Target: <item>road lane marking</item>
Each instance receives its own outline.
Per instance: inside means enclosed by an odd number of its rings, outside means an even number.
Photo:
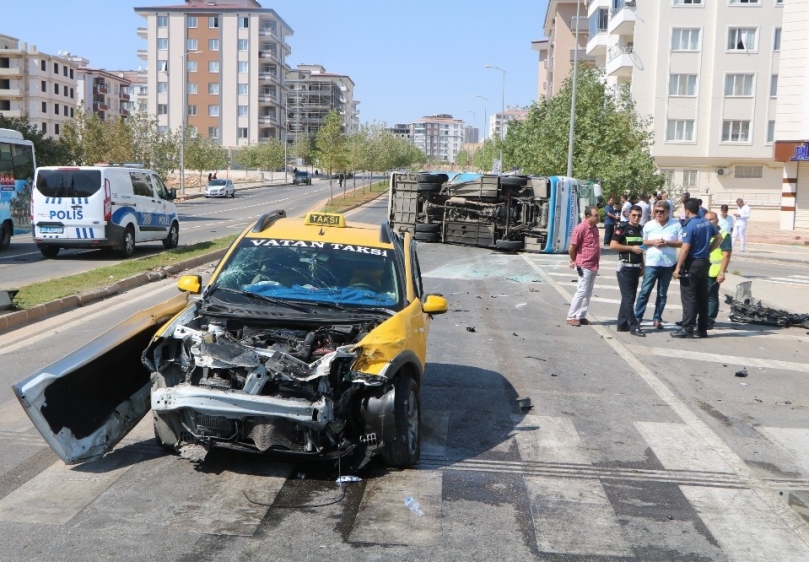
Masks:
[[[666,469],[711,472],[731,473],[732,469],[726,464],[718,454],[713,451],[686,425],[678,423],[650,422],[633,422],[635,427],[661,463]]]
[[[528,476],[524,478],[529,499],[539,550],[543,552],[583,556],[630,556],[634,553],[622,534],[621,528],[611,504],[600,482],[596,480],[587,480]]]
[[[798,538],[781,519],[776,516],[758,494],[754,490],[713,488],[693,486],[679,486],[683,493],[713,536],[718,541],[723,552],[731,561],[757,562],[767,560],[782,562],[806,562],[809,558],[809,546]]]
[[[564,417],[555,417],[531,415],[513,415],[515,438],[523,461],[578,464],[591,465],[591,460],[571,420]]]
[[[799,514],[782,501],[777,492],[770,487],[750,469],[746,462],[677,396],[662,379],[657,376],[634,355],[629,347],[616,338],[613,338],[604,326],[594,325],[591,328],[604,338],[604,342],[614,350],[657,395],[665,403],[690,427],[697,437],[705,441],[708,447],[714,450],[734,471],[739,477],[795,534],[805,545],[809,545],[809,527]],[[522,253],[522,258],[551,286],[568,301],[573,297],[562,285],[555,281],[541,268],[532,263],[531,258]],[[738,530],[747,529],[746,524]],[[594,316],[593,320],[600,320]]]
[[[362,500],[349,539],[350,543],[362,543],[417,546],[436,546],[442,544],[442,492],[443,472],[435,470],[408,470],[400,472],[390,472],[382,478],[367,479]],[[422,507],[425,516],[419,518],[404,505],[404,501],[407,496],[414,497]]]
[[[738,365],[744,365],[748,367],[756,367],[785,370],[809,373],[809,364],[792,362],[766,358],[755,358],[694,351],[689,349],[678,349],[655,346],[650,347],[628,344],[623,344],[632,352],[639,356],[650,355],[695,361],[699,361]]]
[[[805,473],[809,473],[809,429],[805,428],[799,428],[765,427],[762,426],[754,428],[760,433],[790,456],[801,469]]]

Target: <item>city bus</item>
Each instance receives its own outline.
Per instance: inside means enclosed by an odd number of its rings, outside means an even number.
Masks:
[[[31,188],[36,166],[35,159],[34,147],[32,142],[24,139],[21,133],[14,130],[0,128],[0,250],[8,249],[12,235],[31,233],[30,208]]]

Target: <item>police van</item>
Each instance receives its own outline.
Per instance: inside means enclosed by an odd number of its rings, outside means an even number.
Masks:
[[[179,238],[179,222],[175,204],[176,190],[167,188],[157,173],[150,170],[119,166],[80,166],[76,167],[37,167],[31,199],[32,233],[37,247],[46,258],[55,258],[62,248],[112,248],[125,258],[134,254],[135,243],[161,240],[165,248],[176,248]]]

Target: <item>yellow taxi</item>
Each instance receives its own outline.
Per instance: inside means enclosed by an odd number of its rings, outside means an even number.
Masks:
[[[157,443],[193,461],[202,461],[213,446],[252,452],[320,458],[348,458],[356,468],[380,454],[389,466],[406,467],[418,462],[420,451],[420,389],[425,369],[427,337],[431,315],[446,313],[447,303],[443,296],[424,294],[415,243],[408,232],[400,237],[385,222],[381,226],[350,223],[340,214],[308,213],[305,218],[287,217],[283,210],[264,214],[235,240],[204,288],[200,276],[183,276],[177,283],[183,294],[130,318],[71,355],[13,386],[28,415],[58,455],[69,464],[101,458],[152,408]]]

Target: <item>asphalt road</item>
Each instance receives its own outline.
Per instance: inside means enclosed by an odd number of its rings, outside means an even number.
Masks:
[[[672,325],[639,339],[613,329],[618,297],[614,257],[605,254],[589,316],[594,326],[572,328],[564,321],[575,278],[564,256],[505,254],[474,248],[422,243],[420,257],[426,291],[443,293],[450,301],[450,312],[433,320],[422,399],[422,461],[415,470],[391,471],[373,463],[359,474],[364,480],[341,493],[329,474],[312,465],[292,465],[248,457],[211,454],[200,469],[157,448],[148,418],[104,460],[87,466],[65,467],[49,450],[13,398],[8,385],[59,358],[133,312],[175,294],[173,283],[163,282],[0,336],[0,499],[0,558],[9,560],[142,559],[171,560],[553,560],[631,560],[804,561],[809,559],[809,365],[806,331],[738,325],[722,320],[707,340],[671,340]],[[377,222],[385,212],[382,200],[368,209],[351,212],[349,219]],[[681,313],[677,283],[673,283],[665,318],[671,323]],[[415,517],[402,503],[409,494],[423,504],[425,517]],[[530,398],[533,409],[520,410],[517,398]],[[749,376],[733,376],[744,367]]]

